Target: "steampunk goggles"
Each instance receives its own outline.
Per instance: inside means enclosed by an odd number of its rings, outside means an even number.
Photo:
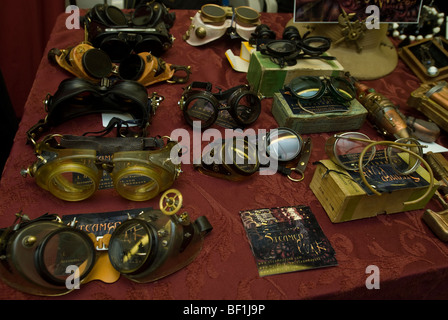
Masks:
[[[175,18],[175,14],[170,12],[163,4],[153,1],[141,3],[130,15],[125,13],[115,6],[104,4],[96,4],[82,19],[88,32],[88,41],[95,47],[104,50],[114,62],[118,62],[125,58],[132,52],[138,53],[143,52],[149,52],[154,56],[159,57],[172,46],[174,39],[169,30],[173,25]]]
[[[68,135],[48,135],[34,147],[37,160],[27,169],[21,172],[23,176],[29,175],[35,178],[37,185],[50,192],[58,198],[68,201],[80,201],[91,197],[99,188],[104,170],[111,178],[115,189],[122,197],[134,201],[145,201],[155,197],[159,193],[169,188],[177,178],[181,170],[180,165],[172,162],[170,157],[171,149],[178,143],[167,138],[166,144],[162,138],[147,138],[121,137],[117,138],[95,137],[83,137]]]
[[[187,43],[193,46],[198,46],[206,44],[222,37],[227,33],[232,38],[242,38],[247,41],[259,23],[260,13],[254,9],[246,6],[242,6],[234,8],[228,7],[224,7],[213,4],[207,4],[202,6],[200,11],[195,14],[187,31],[183,38]]]
[[[145,86],[148,86],[158,82],[166,81],[170,83],[183,83],[187,81],[190,73],[190,68],[186,66],[179,66],[170,64],[148,52],[143,52],[130,54],[120,60],[118,64],[112,62],[112,60],[106,52],[87,43],[84,42],[74,47],[62,50],[54,48],[49,51],[48,57],[51,62],[61,67],[76,76],[97,83],[102,79],[106,77],[114,77],[125,80],[132,80],[140,83]],[[175,75],[176,71],[180,73]]]
[[[33,220],[22,214],[17,214],[16,220],[10,227],[0,230],[0,278],[10,286],[24,292],[36,295],[55,296],[66,294],[93,280],[100,280],[106,283],[116,282],[121,274],[132,281],[140,283],[152,282],[176,272],[193,261],[200,252],[206,235],[213,229],[206,217],[201,215],[193,222],[186,211],[178,216],[176,213],[182,205],[182,196],[177,190],[171,189],[166,191],[160,200],[160,210],[145,208],[132,213],[110,216],[104,215],[97,219],[99,224],[112,220],[118,226],[111,232],[107,232],[99,236],[95,233],[84,231],[77,224],[85,215],[75,217],[69,221],[60,218],[54,214],[46,214]],[[165,210],[168,202],[170,210]]]
[[[243,180],[251,176],[262,167],[267,167],[270,161],[276,161],[276,171],[288,177],[291,181],[298,182],[303,180],[305,171],[311,152],[311,139],[308,138],[304,143],[301,136],[294,131],[288,128],[278,128],[272,130],[265,135],[249,137],[235,137],[219,141],[215,141],[208,145],[208,149],[204,150],[200,164],[196,164],[195,167],[198,171],[207,175],[234,181],[238,181]]]
[[[212,84],[208,82],[192,82],[183,92],[179,104],[187,123],[192,127],[194,121],[200,121],[202,129],[206,129],[216,122],[221,111],[227,111],[235,122],[234,126],[239,127],[244,127],[253,123],[257,120],[261,112],[261,103],[260,99],[256,93],[250,90],[248,85],[240,85],[227,90],[223,92],[212,93]]]
[[[325,95],[329,95],[340,102],[348,102],[352,100],[356,97],[356,90],[352,83],[347,79],[343,77],[327,77],[305,76],[301,76],[293,79],[285,87],[285,89],[289,90],[297,99],[307,101],[319,99]]]
[[[148,127],[157,106],[157,101],[153,100],[155,97],[148,98],[148,94],[146,88],[142,85],[136,82],[128,80],[119,81],[112,83],[108,81],[103,81],[99,84],[95,84],[81,78],[63,79],[54,95],[48,94],[44,101],[44,106],[47,113],[46,117],[40,120],[32,127],[27,131],[28,141],[34,144],[39,138],[42,133],[66,121],[82,116],[95,113],[111,113],[130,114],[142,132]]]

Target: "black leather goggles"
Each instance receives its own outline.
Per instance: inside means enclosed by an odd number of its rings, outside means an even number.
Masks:
[[[323,55],[326,51],[330,49],[331,43],[331,39],[321,36],[306,36],[309,34],[306,34],[302,37],[295,26],[289,26],[285,28],[282,39],[275,40],[275,33],[271,31],[267,25],[262,24],[257,27],[250,40],[251,44],[257,44],[257,50],[266,55],[270,56],[272,61],[282,67],[286,65],[291,66],[296,64],[298,59],[317,59],[334,60],[335,58],[327,55]]]
[[[94,46],[103,50],[111,57],[112,61],[117,62],[123,59],[132,52],[149,52],[158,57],[171,47],[174,40],[169,31],[173,24],[175,19],[175,14],[169,12],[167,8],[161,3],[155,2],[148,3],[144,2],[135,9],[130,15],[126,15],[123,11],[114,6],[103,4],[99,4],[93,7],[83,18],[88,31],[88,39]]]
[[[258,119],[261,111],[261,100],[255,92],[251,91],[248,85],[240,85],[227,90],[223,92],[212,93],[212,84],[208,82],[192,82],[184,91],[179,102],[180,107],[183,112],[186,122],[192,127],[194,121],[199,121],[202,129],[206,129],[212,125],[217,121],[218,117],[223,110],[227,111],[234,123],[229,125],[233,127],[244,127],[253,123]]]
[[[98,85],[80,78],[64,79],[60,84],[58,89],[54,95],[47,94],[44,104],[47,116],[32,127],[27,132],[28,140],[34,143],[39,138],[41,134],[47,131],[51,128],[71,119],[90,114],[97,113],[114,113],[129,114],[135,119],[135,123],[143,131],[149,126],[150,120],[153,113],[153,106],[148,98],[147,90],[144,86],[136,82],[124,80],[111,83],[105,80]]]

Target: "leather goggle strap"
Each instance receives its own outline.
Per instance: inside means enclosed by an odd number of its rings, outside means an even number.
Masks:
[[[39,138],[40,138],[41,134],[49,130],[51,127],[47,122],[47,118],[39,120],[35,125],[34,125],[26,132],[27,138],[27,143],[28,145],[30,143],[34,145]]]
[[[220,101],[228,99],[233,93],[239,89],[243,88],[247,88],[247,85],[243,84],[231,88],[226,90],[222,92],[221,90],[217,93],[212,93],[212,95]],[[211,93],[212,89],[212,85],[210,82],[206,82],[194,81],[187,87],[187,91],[189,90],[198,89],[202,89]]]
[[[162,138],[156,137],[111,137],[113,138],[105,137],[92,137],[69,135],[63,135],[60,140],[58,147],[60,148],[75,149],[89,149],[98,151],[101,154],[110,154],[122,151],[132,151],[154,149],[162,148],[165,144]]]
[[[64,135],[63,134],[58,145],[59,148],[80,149],[88,149],[95,150],[101,154],[111,154],[122,151],[133,151],[153,149],[157,149],[162,148],[165,144],[162,138],[156,137],[98,137],[86,136]]]

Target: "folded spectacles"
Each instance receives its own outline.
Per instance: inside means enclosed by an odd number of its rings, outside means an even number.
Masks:
[[[426,147],[413,138],[401,138],[395,141],[372,141],[367,135],[357,132],[345,132],[347,133],[337,134],[328,139],[325,146],[325,151],[331,160],[343,168],[350,171],[358,171],[363,182],[374,194],[379,195],[381,194],[368,182],[363,169],[373,160],[377,150],[376,146],[383,145],[387,147],[383,151],[386,159],[396,173],[402,175],[409,175],[416,171],[419,166],[423,164],[430,175],[430,185],[426,192],[423,196],[416,200],[408,202],[405,204],[417,203],[427,196],[431,192],[434,182],[434,177],[431,169],[429,165],[423,158],[422,148]]]

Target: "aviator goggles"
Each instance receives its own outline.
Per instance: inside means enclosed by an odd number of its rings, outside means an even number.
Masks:
[[[299,100],[306,101],[318,100],[324,96],[330,96],[340,102],[348,102],[352,100],[356,97],[356,90],[352,83],[347,79],[343,77],[327,77],[305,76],[301,76],[293,79],[289,84],[285,85],[285,89],[289,90],[293,96]]]
[[[345,132],[347,133],[337,134],[328,139],[325,146],[325,150],[330,159],[344,169],[350,171],[358,171],[364,184],[376,195],[382,194],[376,190],[367,180],[364,171],[370,163],[374,167],[374,157],[377,152],[383,152],[383,156],[395,172],[400,175],[408,175],[413,173],[418,169],[421,164],[424,164],[430,175],[430,186],[425,194],[417,200],[412,201],[412,203],[419,202],[428,195],[432,188],[434,179],[431,168],[423,158],[423,153],[422,148],[426,147],[413,138],[401,138],[395,141],[374,141],[364,134],[357,132]],[[376,150],[379,145],[387,146],[381,150]]]
[[[103,81],[99,84],[95,84],[80,78],[71,78],[62,81],[54,95],[48,94],[44,101],[44,106],[47,113],[46,117],[40,120],[32,127],[27,131],[28,141],[34,144],[39,138],[42,133],[69,120],[82,116],[97,113],[111,113],[130,114],[143,133],[149,125],[158,103],[158,97],[154,96],[149,99],[146,88],[142,85],[136,82],[128,80],[118,81],[112,83],[108,81]]]
[[[234,8],[230,7],[225,7],[213,4],[207,4],[202,6],[200,11],[195,14],[187,31],[183,38],[187,43],[193,46],[198,46],[206,44],[220,38],[227,33],[233,38],[240,37],[248,41],[259,23],[260,13],[256,10],[246,6],[242,6]]]
[[[46,214],[34,220],[18,213],[16,220],[10,227],[0,230],[0,278],[7,284],[14,288],[27,293],[44,296],[57,296],[66,294],[93,280],[100,280],[106,283],[114,283],[122,275],[131,280],[140,283],[152,282],[176,272],[193,261],[201,250],[205,236],[213,229],[205,215],[192,221],[187,213],[176,215],[175,210],[182,205],[178,195],[170,196],[172,188],[160,198],[161,210],[141,209],[126,213],[103,216],[97,215],[96,224],[113,223],[114,229],[99,233],[83,231],[79,225],[84,217],[76,216],[65,221],[54,214]],[[174,209],[168,213],[161,209],[164,201],[168,201]],[[78,286],[74,286],[76,280]]]
[[[187,123],[192,127],[194,121],[200,121],[202,129],[206,129],[212,125],[217,121],[218,117],[222,111],[227,111],[234,121],[233,127],[244,127],[253,123],[257,120],[261,112],[261,103],[260,99],[256,93],[250,90],[248,85],[240,85],[227,90],[223,92],[212,93],[212,84],[208,82],[192,82],[183,92],[179,104]]]
[[[122,197],[134,201],[145,201],[155,197],[159,193],[169,188],[177,178],[181,171],[180,164],[173,164],[170,157],[171,149],[178,143],[167,138],[166,144],[162,138],[149,138],[119,137],[115,138],[74,136],[70,135],[48,135],[33,147],[38,160],[27,169],[20,172],[24,176],[29,175],[35,178],[37,185],[50,192],[58,198],[68,201],[79,201],[89,198],[99,189],[101,180],[104,172],[108,173],[115,189]]]
[[[267,167],[269,161],[275,161],[277,164],[277,171],[285,175],[292,181],[297,182],[303,180],[305,171],[311,152],[311,139],[308,138],[304,143],[301,136],[294,131],[288,128],[278,128],[272,130],[264,136],[242,137],[235,137],[220,141],[213,142],[207,146],[202,155],[201,164],[196,164],[195,167],[198,171],[207,175],[234,181],[239,181],[250,177],[262,167]]]

